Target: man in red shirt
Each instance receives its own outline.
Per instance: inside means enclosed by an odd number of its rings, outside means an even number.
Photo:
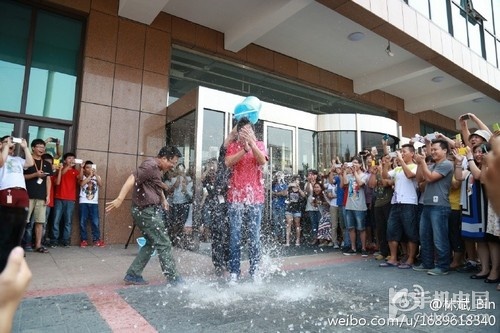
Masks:
[[[230,258],[229,262],[231,277],[230,283],[236,283],[240,274],[241,238],[241,226],[245,223],[248,231],[249,243],[250,275],[254,278],[260,259],[260,229],[264,200],[264,185],[262,171],[262,167],[268,160],[266,149],[262,141],[257,141],[254,131],[253,126],[246,117],[239,119],[237,126],[237,140],[230,143],[227,149],[225,163],[231,170],[231,176],[227,195],[228,209],[228,214],[230,225]]]
[[[70,242],[72,222],[72,217],[77,196],[77,182],[80,174],[79,170],[75,169],[75,154],[71,153],[67,153],[63,155],[63,167],[58,171],[55,190],[54,222],[52,228],[52,236],[51,247],[55,248],[58,245],[60,233],[61,218],[63,222],[61,245],[65,247],[70,247]]]

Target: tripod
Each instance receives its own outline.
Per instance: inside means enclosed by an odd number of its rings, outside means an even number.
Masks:
[[[134,224],[136,223],[134,223],[129,236],[126,243],[124,248],[127,249],[130,241],[134,233],[136,225]]]

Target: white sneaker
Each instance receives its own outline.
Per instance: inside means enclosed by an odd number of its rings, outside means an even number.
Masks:
[[[230,276],[229,285],[235,285],[237,284],[238,276],[236,273],[231,273]]]
[[[334,249],[339,249],[339,247],[338,243],[334,243],[334,247],[333,245]]]

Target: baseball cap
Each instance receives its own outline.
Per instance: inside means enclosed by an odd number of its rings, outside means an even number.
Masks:
[[[487,142],[490,139],[491,135],[488,131],[479,129],[480,130],[477,130],[469,136],[469,140],[474,135],[476,135],[482,138]]]

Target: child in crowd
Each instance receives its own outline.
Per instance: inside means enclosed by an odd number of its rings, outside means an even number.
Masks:
[[[84,248],[84,247],[88,246],[87,237],[87,220],[91,220],[91,226],[93,242],[93,246],[103,247],[105,246],[104,242],[100,239],[99,218],[98,196],[99,192],[99,187],[102,186],[102,179],[96,172],[96,165],[91,161],[87,160],[80,170],[80,191],[79,200],[80,208],[79,206],[80,220],[80,232],[81,240],[80,247]]]

